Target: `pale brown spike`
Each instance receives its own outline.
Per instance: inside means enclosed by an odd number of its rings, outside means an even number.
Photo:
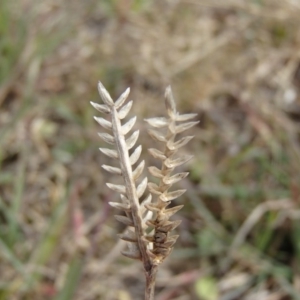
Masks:
[[[177,113],[176,117],[176,121],[186,121],[192,119],[198,115],[197,113],[189,113],[191,114],[186,114],[178,115]]]
[[[134,132],[133,133],[126,141],[126,145],[128,150],[130,150],[135,144],[138,138],[139,134],[139,130],[138,130]]]
[[[96,103],[92,102],[90,102],[93,107],[97,110],[102,113],[109,114],[110,112],[110,108],[106,105]]]
[[[163,193],[159,190],[161,189],[156,184],[149,182],[148,184],[148,188],[150,192],[154,194],[160,195]]]
[[[94,117],[94,118],[98,123],[99,124],[104,128],[110,130],[112,129],[112,123],[108,121],[103,118],[99,117]]]
[[[132,129],[136,121],[136,117],[132,117],[134,118],[131,118],[128,122],[123,125],[122,126],[122,133],[125,135]]]
[[[176,134],[178,134],[194,126],[199,123],[199,121],[195,121],[195,122],[182,123],[182,124],[176,126],[175,131]]]
[[[110,206],[111,206],[115,208],[119,209],[126,212],[130,212],[131,209],[129,204],[120,203],[116,202],[108,202]]]
[[[153,139],[164,143],[164,152],[151,148],[148,152],[155,158],[161,160],[161,170],[153,166],[149,168],[149,172],[158,179],[159,184],[149,183],[149,191],[156,195],[154,203],[151,203],[151,194],[146,197],[142,196],[147,188],[147,176],[138,185],[136,180],[142,174],[145,162],[140,162],[137,167],[131,167],[138,162],[142,149],[140,145],[133,151],[131,151],[138,139],[139,131],[131,132],[136,120],[136,116],[123,124],[122,119],[126,118],[132,106],[132,101],[126,102],[129,92],[129,88],[114,102],[100,81],[98,87],[100,95],[105,105],[91,104],[97,109],[105,113],[110,113],[111,120],[95,117],[96,121],[104,128],[112,131],[113,136],[106,133],[99,133],[100,137],[108,143],[116,146],[116,150],[106,149],[100,149],[104,154],[119,161],[119,168],[106,165],[101,166],[107,171],[124,177],[124,186],[110,183],[106,183],[108,187],[121,194],[121,203],[111,202],[108,204],[126,213],[115,216],[118,221],[133,228],[128,229],[119,237],[127,242],[128,249],[121,251],[123,255],[130,258],[142,260],[147,279],[145,298],[153,299],[154,291],[155,275],[158,265],[169,255],[178,236],[169,236],[171,230],[175,229],[181,221],[170,221],[169,218],[183,207],[183,205],[167,208],[173,199],[179,198],[186,190],[169,191],[172,185],[187,176],[187,172],[171,175],[174,168],[188,161],[192,156],[176,155],[177,150],[191,140],[192,136],[186,136],[176,141],[176,134],[185,131],[199,122],[188,121],[197,114],[179,115],[176,110],[176,106],[170,86],[166,89],[165,102],[168,114],[167,118],[153,118],[145,120],[152,128],[149,133]],[[161,127],[163,132],[158,132]],[[142,202],[141,198],[145,198]]]
[[[118,159],[118,154],[116,150],[105,148],[99,148],[100,151],[104,154],[111,158]]]
[[[104,103],[109,106],[114,106],[114,103],[111,97],[108,92],[99,80],[98,85],[98,91]]]
[[[165,92],[165,103],[168,115],[173,119],[175,118],[176,114],[176,107],[172,92],[171,88],[172,87],[168,86]]]
[[[156,117],[158,118],[154,118],[144,119],[147,123],[153,127],[160,128],[166,127],[168,124],[168,122],[166,118],[162,117]]]
[[[190,160],[193,156],[191,155],[182,155],[182,156],[175,158],[170,157],[164,161],[165,166],[169,168],[174,168],[185,163]]]
[[[119,119],[124,119],[126,117],[130,110],[132,106],[133,102],[134,101],[130,101],[126,104],[119,110],[118,115]]]
[[[142,150],[142,147],[143,146],[139,145],[130,156],[130,164],[133,165],[137,162],[141,154]]]
[[[124,194],[126,193],[126,187],[123,185],[118,185],[110,183],[106,183],[107,186],[111,189],[119,193]]]
[[[102,165],[102,168],[111,173],[118,175],[122,175],[122,172],[120,168],[114,167],[107,165]]]
[[[157,167],[151,166],[153,167],[149,167],[148,169],[151,175],[153,175],[155,177],[159,178],[163,178],[163,175],[161,169],[160,171]]]
[[[163,201],[163,202],[167,202],[175,199],[181,196],[186,190],[184,189],[180,190],[179,190],[167,193],[164,193],[159,196],[159,199]]]
[[[136,233],[129,230],[128,229],[125,233],[119,234],[120,239],[131,242],[137,242],[137,240]]]
[[[116,109],[118,109],[123,105],[127,98],[130,92],[130,88],[127,88],[120,96],[116,101],[115,104]]]
[[[164,161],[166,158],[166,157],[163,152],[160,151],[156,149],[152,148],[148,149],[148,151],[154,158],[159,159]]]
[[[169,177],[167,176],[163,177],[163,180],[162,178],[163,183],[168,185],[172,185],[177,182],[188,176],[189,172],[181,172],[183,173],[179,173]]]
[[[140,198],[143,194],[144,193],[147,186],[147,182],[148,180],[146,176],[141,183],[137,186],[137,190],[136,190],[138,198]]]
[[[148,132],[151,137],[152,138],[157,141],[163,142],[167,142],[166,137],[161,133],[152,129],[148,129]]]
[[[145,165],[145,161],[144,160],[142,161],[141,162],[132,173],[134,181],[136,181],[142,173]]]
[[[167,144],[168,149],[173,150],[177,150],[181,147],[187,144],[194,136],[188,136],[184,137],[175,142],[171,140],[168,141]]]
[[[135,227],[134,226],[134,224],[132,219],[128,217],[120,215],[115,215],[115,217],[114,215],[115,219],[124,224],[127,226]]]
[[[99,137],[106,142],[113,145],[115,144],[115,138],[109,134],[105,133],[98,133]]]

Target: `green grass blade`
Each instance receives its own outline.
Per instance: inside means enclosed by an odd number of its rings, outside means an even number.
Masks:
[[[57,206],[54,211],[52,216],[49,221],[49,226],[39,243],[36,247],[29,260],[29,264],[33,266],[44,266],[49,260],[58,243],[59,243],[59,238],[63,230],[63,228],[67,219],[67,194]],[[36,283],[37,283],[41,276],[37,273],[32,273],[28,278],[21,289],[26,291],[32,287]]]
[[[22,199],[25,183],[25,173],[27,157],[27,152],[25,146],[24,146],[22,150],[22,152],[21,157],[22,155],[21,161],[18,167],[18,173],[15,182],[15,188],[14,186],[15,191],[14,196],[11,207],[10,207],[9,230],[9,234],[8,239],[10,247],[11,245],[12,247],[17,240],[18,240],[19,230],[19,217]]]
[[[16,270],[21,274],[24,276],[25,276],[25,270],[23,265],[17,258],[12,251],[0,237],[0,250],[1,256],[5,258],[8,262],[9,261],[14,268]]]
[[[83,259],[77,255],[71,262],[69,268],[69,269],[66,275],[66,279],[65,284],[62,289],[54,300],[69,300],[73,299],[73,296],[78,286],[78,283],[80,279],[82,271],[83,263]]]

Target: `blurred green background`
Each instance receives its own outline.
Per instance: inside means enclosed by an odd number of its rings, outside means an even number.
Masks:
[[[97,93],[97,80],[101,81],[115,99],[129,86],[134,104],[130,114],[139,117],[135,127],[142,131],[138,142],[143,145],[142,157],[151,165],[147,150],[153,144],[146,133],[144,118],[164,115],[164,89],[171,83],[179,112],[197,112],[201,123],[188,133],[196,136],[184,151],[195,156],[186,167],[191,175],[177,186],[189,189],[176,203],[186,205],[175,217],[184,220],[177,231],[180,236],[171,255],[160,268],[157,280],[156,299],[251,300],[277,300],[300,299],[300,212],[299,207],[300,184],[300,0],[155,0],[97,0],[74,1],[1,0],[0,7],[0,300],[68,300],[119,300],[142,299],[144,283],[142,264],[120,256],[122,245],[117,236],[124,229],[113,217],[115,211],[106,203],[118,197],[105,186],[105,182],[116,182],[99,165],[109,162],[97,149],[105,144],[96,135],[101,130],[93,119],[95,112],[88,101],[101,102]]]

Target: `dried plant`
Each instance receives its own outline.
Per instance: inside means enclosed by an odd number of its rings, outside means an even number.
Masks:
[[[124,212],[124,214],[115,216],[118,221],[128,226],[125,232],[119,237],[127,242],[127,249],[121,253],[129,258],[141,260],[143,264],[146,278],[145,300],[153,299],[154,295],[155,278],[159,264],[169,255],[178,236],[176,235],[171,236],[170,232],[178,226],[181,221],[170,221],[170,217],[183,207],[183,205],[167,208],[171,201],[182,195],[186,190],[169,191],[172,185],[187,176],[187,172],[171,174],[176,167],[188,161],[192,156],[177,155],[178,149],[188,143],[194,137],[186,136],[176,141],[176,135],[199,123],[188,121],[198,114],[185,114],[181,115],[177,112],[170,86],[166,89],[165,100],[168,117],[146,119],[147,123],[156,129],[149,129],[150,136],[156,141],[164,143],[164,152],[152,148],[148,151],[154,158],[161,161],[161,169],[151,166],[148,171],[159,180],[158,184],[149,183],[148,188],[151,193],[142,200],[143,195],[147,187],[148,180],[147,176],[137,184],[138,179],[143,171],[145,162],[141,161],[137,166],[133,167],[139,159],[142,151],[141,145],[132,150],[138,139],[139,131],[134,131],[130,136],[126,137],[132,129],[136,120],[135,116],[122,125],[121,121],[127,116],[132,106],[132,101],[124,104],[130,92],[129,88],[114,102],[104,86],[99,81],[98,90],[104,104],[91,103],[93,107],[102,113],[110,114],[111,121],[100,117],[95,117],[96,121],[104,128],[112,132],[112,134],[104,133],[99,133],[100,137],[109,144],[114,145],[116,149],[100,148],[101,152],[119,162],[119,167],[103,165],[104,169],[112,174],[121,175],[124,179],[124,185],[118,185],[111,183],[106,183],[109,188],[121,194],[121,202],[109,202],[110,205]],[[166,132],[162,134],[157,128],[164,128]],[[153,202],[151,194],[156,195],[156,199]]]

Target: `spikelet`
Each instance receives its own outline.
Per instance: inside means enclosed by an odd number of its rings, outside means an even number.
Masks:
[[[177,151],[191,140],[193,136],[186,136],[176,141],[176,135],[192,127],[199,123],[198,121],[189,121],[198,114],[187,114],[179,115],[176,109],[176,107],[170,87],[167,87],[165,95],[165,101],[168,118],[153,118],[144,120],[155,129],[148,130],[151,137],[156,141],[164,143],[165,147],[164,152],[153,148],[149,149],[149,153],[155,158],[161,161],[162,165],[161,169],[154,167],[149,167],[149,171],[151,175],[159,179],[159,184],[149,183],[148,188],[151,193],[157,196],[156,202],[145,205],[147,209],[153,212],[156,217],[152,220],[148,220],[147,225],[155,229],[153,236],[147,238],[153,242],[153,248],[151,251],[153,255],[153,262],[159,264],[169,255],[178,236],[170,236],[170,232],[178,226],[181,221],[170,221],[169,218],[184,206],[182,205],[176,206],[168,209],[167,207],[171,201],[181,196],[186,190],[169,191],[172,185],[187,176],[187,172],[171,175],[174,169],[191,159],[192,156],[176,155]],[[164,127],[168,133],[164,134],[158,130]]]
[[[133,259],[142,259],[144,264],[145,269],[150,269],[152,263],[150,260],[152,254],[147,249],[149,242],[145,237],[144,233],[147,228],[146,222],[152,217],[152,213],[147,210],[146,205],[151,202],[151,194],[140,205],[140,199],[144,193],[147,187],[147,178],[145,178],[138,184],[136,182],[141,175],[145,164],[142,160],[135,168],[134,166],[140,158],[142,147],[138,145],[129,156],[129,150],[133,148],[137,141],[139,134],[138,130],[130,134],[136,120],[135,116],[123,124],[121,122],[128,114],[132,106],[132,100],[124,104],[130,92],[129,88],[114,102],[104,86],[99,81],[98,86],[98,90],[104,104],[91,103],[93,107],[102,113],[110,114],[111,120],[107,120],[101,117],[94,117],[97,122],[105,129],[111,133],[99,133],[100,138],[109,144],[114,145],[116,149],[100,148],[101,152],[109,157],[119,161],[121,167],[115,167],[107,165],[102,165],[103,169],[113,174],[120,175],[124,177],[124,185],[119,185],[111,183],[106,183],[109,188],[121,194],[121,202],[109,202],[110,205],[124,212],[126,215],[116,215],[115,218],[120,222],[129,227],[120,237],[128,243],[126,250],[122,251],[122,254]]]

